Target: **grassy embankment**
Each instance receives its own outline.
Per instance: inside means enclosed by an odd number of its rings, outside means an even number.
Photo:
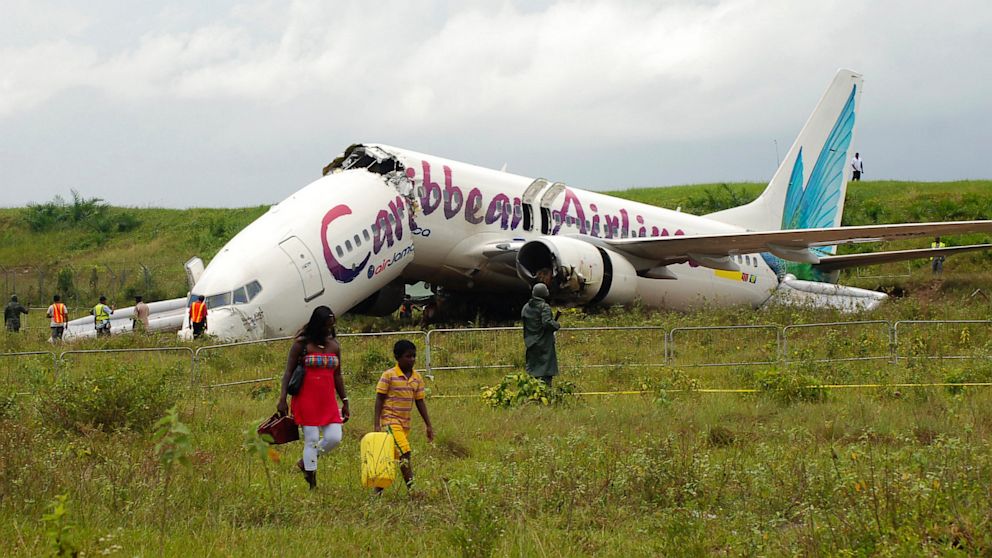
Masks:
[[[430,408],[439,439],[429,446],[416,419],[413,440],[420,497],[410,500],[396,487],[376,501],[358,486],[358,439],[370,428],[373,380],[389,359],[387,343],[343,339],[354,418],[346,426],[344,443],[321,462],[319,492],[309,494],[294,467],[298,442],[263,458],[244,450],[244,431],[273,410],[272,383],[204,390],[189,388],[189,361],[175,355],[69,355],[56,382],[46,356],[0,360],[5,379],[0,405],[0,531],[9,555],[40,555],[63,543],[94,555],[154,555],[162,548],[167,555],[310,555],[316,553],[430,555],[579,555],[837,554],[982,554],[990,551],[992,392],[987,388],[816,389],[815,383],[991,381],[989,332],[982,326],[906,331],[899,352],[914,357],[895,365],[882,361],[822,364],[817,357],[885,355],[885,338],[871,325],[809,333],[790,344],[791,364],[702,369],[689,366],[721,355],[740,360],[768,356],[772,340],[755,332],[686,334],[677,353],[679,367],[634,365],[658,361],[661,345],[657,334],[568,334],[561,339],[562,376],[585,390],[645,389],[644,396],[583,397],[562,408],[486,409],[474,395],[506,370],[439,372],[431,384]],[[967,297],[973,287],[988,288],[981,255],[951,258],[945,280],[934,283],[924,269],[896,282],[907,294],[874,313],[844,319],[917,319],[992,318],[987,300]],[[679,315],[635,308],[598,314],[566,313],[567,326],[655,324],[667,328],[700,325],[826,322],[841,317],[825,310],[768,308],[757,313],[728,308]],[[197,368],[209,383],[264,377],[280,367],[286,346],[276,344],[210,353]],[[517,335],[510,332],[440,345],[435,362],[521,365]],[[168,484],[151,435],[151,425],[174,400],[191,431],[191,466],[174,466]],[[174,336],[89,341],[73,348],[175,344]],[[2,336],[4,350],[48,350],[40,335]],[[349,318],[345,330],[395,328],[395,321]],[[933,361],[921,356],[966,353],[982,358],[966,361]],[[68,513],[44,518],[58,495],[67,495]],[[756,394],[704,393],[700,388],[756,388]],[[581,369],[582,362],[609,362],[611,369]]]
[[[100,232],[91,221],[62,219],[37,232],[30,228],[29,208],[0,209],[0,284],[5,294],[17,290],[23,301],[46,306],[56,289],[68,297],[70,306],[90,307],[98,294],[106,294],[119,305],[129,304],[134,294],[144,294],[147,299],[174,298],[187,293],[182,263],[195,254],[208,261],[226,241],[267,209],[263,207],[235,209],[194,209],[186,210],[109,208],[110,222],[126,213],[136,221],[133,230]],[[966,181],[943,183],[877,181],[856,183],[849,187],[844,220],[845,225],[991,218],[992,214],[992,181]],[[700,214],[750,201],[761,192],[762,184],[700,185],[642,189],[612,192],[619,197]],[[959,272],[984,271],[992,262],[992,254],[955,255],[948,264]],[[901,274],[927,266],[926,260],[909,264],[891,264],[878,269],[881,274]],[[989,241],[988,235],[968,235],[946,239],[951,245]],[[852,271],[843,278],[846,283],[873,288],[882,284],[876,280],[855,278]],[[891,249],[929,246],[926,239],[891,244]],[[854,247],[842,247],[841,251],[878,249],[873,244]],[[898,288],[919,286],[919,282],[900,282]]]

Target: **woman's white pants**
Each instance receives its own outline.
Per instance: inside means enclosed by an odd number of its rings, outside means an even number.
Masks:
[[[305,471],[315,471],[317,468],[317,461],[319,456],[329,451],[338,445],[342,438],[342,425],[339,423],[333,423],[323,426],[302,426],[304,443],[303,454],[303,460]]]

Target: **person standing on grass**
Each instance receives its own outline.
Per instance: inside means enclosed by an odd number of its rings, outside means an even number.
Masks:
[[[189,321],[193,334],[194,338],[198,338],[207,330],[207,318],[208,310],[205,301],[205,296],[199,295],[197,300],[190,305],[189,314]]]
[[[426,427],[426,436],[429,442],[433,442],[434,434],[425,401],[425,383],[423,377],[414,370],[416,355],[416,347],[411,341],[403,339],[396,342],[393,349],[396,366],[384,372],[378,382],[376,389],[376,398],[374,412],[374,430],[378,432],[387,429],[392,433],[395,443],[394,454],[400,463],[400,467],[408,492],[412,491],[414,480],[411,461],[411,447],[409,441],[412,408],[415,404]],[[375,488],[376,495],[384,489]]]
[[[147,331],[149,324],[150,309],[148,305],[143,302],[143,297],[139,295],[135,297],[134,316],[132,320],[132,331]]]
[[[526,348],[526,370],[531,376],[541,379],[551,388],[553,377],[559,373],[554,334],[561,326],[552,315],[550,306],[545,300],[550,297],[549,288],[543,283],[536,283],[532,290],[532,297],[522,310],[521,315],[523,326],[523,335]]]
[[[28,314],[28,310],[18,302],[18,295],[12,295],[10,301],[6,306],[4,312],[4,319],[6,330],[10,332],[19,332],[21,324],[20,319],[20,314]]]
[[[61,341],[67,324],[67,308],[61,301],[60,295],[56,294],[53,297],[53,302],[47,310],[47,315],[50,319],[51,336],[50,341],[52,342]]]
[[[338,445],[342,438],[342,423],[347,421],[350,416],[349,402],[345,388],[340,364],[341,351],[334,326],[337,319],[328,306],[320,306],[314,309],[308,322],[298,334],[290,350],[281,385],[281,394],[276,408],[279,413],[286,414],[289,410],[287,403],[287,390],[289,381],[297,364],[304,364],[305,374],[301,389],[292,399],[292,414],[296,423],[302,427],[304,444],[303,457],[296,463],[312,491],[317,485],[317,458]],[[336,397],[341,399],[342,406],[339,410]]]
[[[851,162],[852,174],[851,181],[860,181],[862,175],[864,171],[863,166],[863,161],[860,157],[860,153],[855,153],[855,155]]]
[[[111,316],[114,312],[113,307],[106,305],[107,297],[100,295],[99,302],[90,312],[94,317],[94,323],[97,336],[109,336],[111,331]]]
[[[931,262],[932,274],[938,276],[942,274],[944,260],[945,260],[944,256],[940,255],[931,257]],[[943,243],[938,235],[931,244],[931,249],[938,249],[945,248],[947,244]]]

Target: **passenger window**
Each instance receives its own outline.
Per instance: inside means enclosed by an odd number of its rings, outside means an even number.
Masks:
[[[358,234],[357,233],[354,237],[355,245],[356,247],[360,247],[361,246],[361,242],[360,238]]]
[[[337,246],[336,247],[336,252],[338,256],[339,257],[343,257],[343,251],[341,246],[339,245]]]
[[[353,247],[350,240],[346,240],[345,245],[346,250],[349,252],[353,251]]]
[[[363,230],[363,236],[366,241],[369,241],[370,239],[370,235],[368,229],[364,229],[366,230]]]
[[[248,302],[248,296],[245,287],[241,287],[233,291],[233,304],[243,304]]]

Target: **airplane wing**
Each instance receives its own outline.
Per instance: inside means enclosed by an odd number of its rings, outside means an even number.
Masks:
[[[595,239],[596,243],[630,256],[656,262],[662,265],[687,262],[690,258],[702,265],[719,269],[736,270],[737,265],[728,257],[737,254],[769,252],[785,260],[815,264],[821,263],[821,257],[809,250],[813,247],[857,243],[888,241],[919,237],[929,237],[978,232],[992,232],[992,220],[897,224],[786,230],[643,238],[613,239]]]
[[[815,265],[816,269],[827,272],[846,268],[870,265],[939,256],[947,256],[957,253],[971,251],[992,249],[992,244],[979,244],[963,246],[939,248],[930,248],[844,255],[820,257],[820,263]]]

